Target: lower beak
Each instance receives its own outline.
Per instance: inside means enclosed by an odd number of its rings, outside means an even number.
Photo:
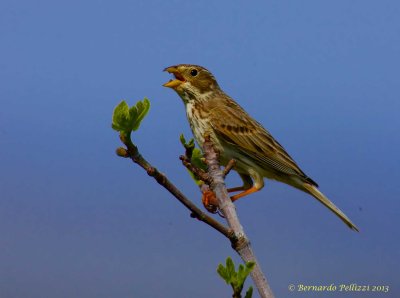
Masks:
[[[171,80],[168,82],[162,85],[165,87],[168,87],[173,89],[177,87],[183,83],[182,81],[175,79],[176,80]]]

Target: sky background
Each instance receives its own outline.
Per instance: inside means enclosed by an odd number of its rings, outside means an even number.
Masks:
[[[182,63],[200,64],[213,72],[222,88],[270,131],[309,176],[319,183],[320,189],[359,226],[361,233],[353,232],[313,198],[284,184],[268,181],[263,191],[236,202],[238,213],[260,263],[277,297],[310,297],[310,293],[289,293],[288,284],[323,285],[335,284],[388,285],[391,289],[380,297],[400,297],[399,273],[400,249],[400,175],[399,171],[400,123],[400,1],[251,1],[147,1],[17,1],[1,0],[0,8],[0,298],[89,297],[229,297],[230,289],[216,274],[216,266],[230,256],[239,261],[228,241],[204,224],[190,218],[188,211],[133,163],[114,155],[120,143],[117,133],[111,129],[111,116],[114,107],[124,98],[131,104],[144,97],[151,99],[152,108],[133,138],[144,157],[163,172],[188,196],[199,205],[201,195],[177,157],[183,152],[178,135],[191,136],[181,100],[174,92],[161,86],[172,77],[162,71],[166,66]],[[362,294],[335,293],[335,297],[377,297],[376,293]],[[231,174],[226,182],[231,186],[240,183],[237,174]],[[317,297],[332,297],[328,292]]]

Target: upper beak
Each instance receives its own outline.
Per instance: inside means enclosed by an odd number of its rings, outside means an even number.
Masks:
[[[168,87],[174,89],[176,88],[184,82],[185,82],[184,78],[181,76],[177,68],[178,67],[172,66],[164,69],[164,71],[168,71],[166,72],[171,73],[175,76],[175,79],[163,84],[164,87]]]

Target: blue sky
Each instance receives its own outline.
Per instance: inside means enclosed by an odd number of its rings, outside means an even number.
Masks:
[[[285,185],[268,181],[262,191],[237,202],[237,210],[262,267],[278,297],[309,297],[309,293],[288,293],[288,284],[324,285],[331,284],[390,285],[390,290],[384,297],[398,297],[400,293],[398,282],[400,241],[398,229],[400,222],[399,128],[400,4],[395,1],[254,1],[250,4],[236,1],[209,2],[160,1],[137,1],[1,1],[0,6],[0,264],[0,297],[227,297],[230,289],[216,276],[216,266],[230,256],[239,261],[225,239],[205,225],[190,219],[188,211],[134,164],[115,155],[114,150],[120,145],[117,134],[110,128],[112,109],[123,98],[131,104],[147,96],[152,104],[149,114],[133,138],[143,155],[176,183],[187,195],[200,205],[200,193],[177,158],[183,151],[179,142],[179,134],[191,135],[182,103],[176,94],[161,85],[171,77],[161,71],[167,66],[182,63],[201,64],[213,72],[222,88],[270,131],[309,176],[319,183],[320,189],[358,225],[361,233],[354,233],[311,197]],[[240,182],[235,174],[227,179],[228,186]]]

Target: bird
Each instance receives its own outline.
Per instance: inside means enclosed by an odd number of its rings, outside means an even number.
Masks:
[[[312,196],[338,216],[352,230],[359,231],[355,224],[318,189],[318,184],[304,173],[279,142],[258,122],[254,119],[235,101],[222,90],[213,74],[203,66],[188,64],[180,64],[165,68],[164,71],[172,74],[173,78],[163,85],[174,90],[182,100],[185,106],[187,118],[194,137],[198,145],[202,148],[207,134],[213,145],[219,152],[221,166],[226,166],[231,159],[235,160],[234,170],[238,173],[243,182],[242,186],[231,188],[227,192],[240,192],[230,197],[233,202],[243,197],[261,190],[264,186],[264,178],[275,180],[287,184]]]

